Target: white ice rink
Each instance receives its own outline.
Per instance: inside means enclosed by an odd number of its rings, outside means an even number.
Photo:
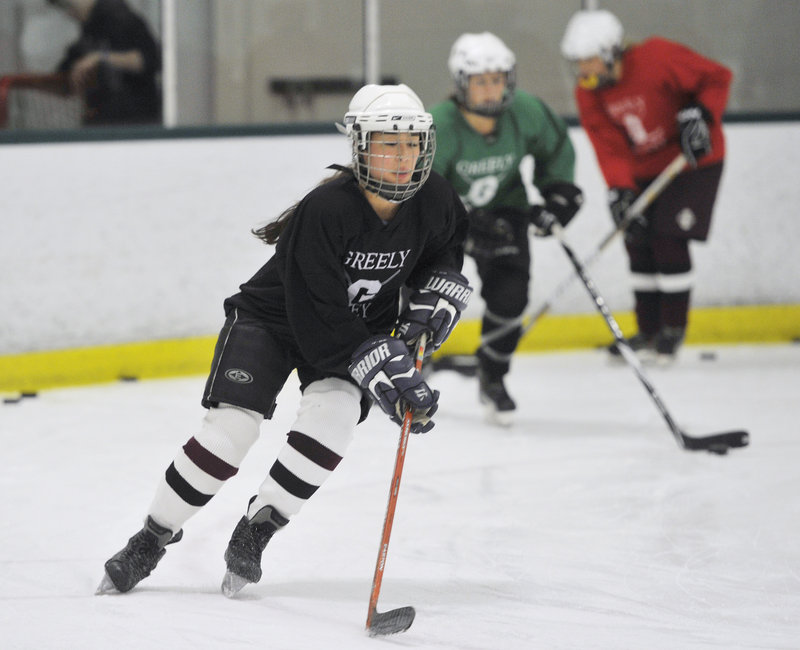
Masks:
[[[154,574],[127,595],[94,596],[104,563],[140,526],[158,477],[200,423],[203,377],[47,391],[35,398],[0,406],[2,461],[0,517],[0,649],[184,649],[359,650],[391,647],[466,650],[608,650],[800,649],[800,345],[686,348],[677,367],[647,371],[674,418],[693,436],[746,427],[752,446],[721,456],[680,450],[652,401],[628,366],[610,366],[600,351],[523,356],[517,360],[508,386],[520,405],[516,426],[507,431],[482,425],[474,380],[448,372],[437,372],[430,381],[443,392],[435,430],[410,441],[378,609],[414,605],[417,619],[407,633],[375,640],[365,635],[364,624],[399,430],[374,409],[338,470],[286,529],[273,539],[264,555],[264,578],[231,601],[219,594],[228,537],[283,441],[297,405],[296,383],[290,382],[276,413],[237,475],[186,527],[183,541],[171,547]],[[716,361],[700,359],[706,351],[716,352]]]

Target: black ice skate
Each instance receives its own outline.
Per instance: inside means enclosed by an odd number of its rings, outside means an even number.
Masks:
[[[125,548],[114,555],[105,564],[105,574],[95,594],[100,595],[117,591],[123,593],[130,590],[151,573],[166,552],[164,547],[168,544],[179,542],[183,534],[182,529],[173,535],[172,531],[156,523],[149,515],[143,529],[130,538]]]
[[[510,426],[513,420],[513,414],[516,409],[516,404],[506,390],[502,377],[491,377],[479,369],[478,373],[479,383],[479,395],[480,401],[486,408],[487,419],[491,422],[503,426]]]
[[[654,360],[656,353],[656,335],[646,335],[638,332],[636,335],[626,340],[629,346],[637,355],[642,362],[650,362]],[[614,361],[624,362],[622,355],[615,341],[607,347],[611,360]]]
[[[248,520],[246,516],[241,519],[234,530],[224,555],[227,569],[222,585],[222,593],[228,597],[232,597],[248,583],[257,583],[262,578],[261,557],[268,542],[277,531],[287,524],[289,520],[282,516],[271,506],[263,506],[252,519]]]
[[[657,336],[655,342],[656,361],[660,365],[668,365],[675,361],[685,336],[685,328],[678,327],[664,326]]]

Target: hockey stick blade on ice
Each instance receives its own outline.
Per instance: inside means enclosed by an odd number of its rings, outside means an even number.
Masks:
[[[691,436],[681,431],[681,438],[685,449],[690,450],[702,450],[721,455],[726,454],[729,449],[747,446],[749,443],[749,435],[747,431],[743,430],[734,430],[697,438]]]
[[[382,613],[375,611],[372,616],[368,631],[369,636],[382,636],[404,632],[412,625],[416,613],[413,607],[406,606],[391,610]]]
[[[383,636],[406,631],[414,621],[415,611],[413,607],[407,606],[379,613],[377,607],[395,511],[413,414],[410,408],[405,411],[399,441],[382,534],[374,575],[366,626],[369,636]],[[417,348],[415,363],[417,370],[421,371],[427,343],[427,335],[423,334],[420,338]]]
[[[640,361],[625,339],[620,328],[582,264],[564,238],[563,229],[556,223],[553,227],[553,233],[557,238],[598,309],[615,338],[616,344],[623,358],[634,371],[654,402],[669,427],[679,446],[686,451],[703,451],[723,455],[731,448],[746,447],[749,443],[749,434],[743,430],[726,431],[701,437],[691,436],[682,431],[677,425],[664,404],[652,383],[647,376]]]

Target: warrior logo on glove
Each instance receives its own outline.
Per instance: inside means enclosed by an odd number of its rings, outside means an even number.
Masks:
[[[367,391],[384,412],[397,424],[402,424],[405,411],[410,410],[412,414],[411,433],[426,433],[434,426],[432,417],[438,408],[439,391],[431,389],[424,380],[410,355],[404,342],[385,335],[377,335],[367,340],[354,352],[348,369],[350,374],[363,390]]]
[[[441,296],[449,299],[454,302],[461,302],[465,307],[471,296],[473,289],[466,283],[466,279],[462,274],[443,272],[437,272],[431,276],[422,290],[432,291],[437,293]]]
[[[438,350],[448,337],[459,320],[461,314],[466,307],[473,291],[466,277],[456,271],[446,270],[437,270],[429,277],[424,286],[413,293],[410,297],[408,305],[399,316],[397,330],[399,336],[409,347],[415,347],[422,333],[427,332],[431,334],[430,344],[426,350],[426,355]]]
[[[367,354],[362,357],[355,363],[350,366],[349,370],[352,377],[361,385],[368,372],[373,369],[377,364],[391,356],[391,352],[387,343],[380,343]]]

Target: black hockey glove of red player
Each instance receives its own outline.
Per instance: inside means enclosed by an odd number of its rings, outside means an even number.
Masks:
[[[558,223],[562,228],[567,226],[577,213],[583,204],[583,193],[576,185],[566,182],[555,182],[540,190],[545,202],[541,205],[530,206],[529,217],[539,236],[548,236],[552,234],[553,224]]]
[[[438,408],[439,391],[431,390],[416,367],[404,341],[384,335],[377,335],[366,340],[353,354],[348,370],[350,374],[363,390],[367,390],[384,412],[388,414],[393,422],[402,424],[406,408],[410,408],[412,412],[412,421],[410,431],[414,433],[426,433],[435,426],[431,418]]]
[[[422,333],[429,332],[431,336],[430,343],[426,348],[426,356],[439,349],[455,327],[468,303],[473,291],[466,277],[456,271],[448,270],[436,270],[430,275],[424,286],[411,294],[408,305],[399,316],[397,330],[399,336],[410,348],[414,349]]]
[[[709,112],[702,104],[694,103],[686,106],[679,111],[676,116],[681,148],[690,166],[695,168],[699,159],[711,152],[711,139],[708,124],[711,120]]]
[[[610,214],[616,226],[620,227],[626,220],[630,207],[634,203],[636,196],[636,192],[628,188],[610,188],[607,195]],[[636,243],[644,240],[647,232],[647,219],[642,215],[636,215],[633,219],[629,221],[625,227],[625,239],[630,243]]]

